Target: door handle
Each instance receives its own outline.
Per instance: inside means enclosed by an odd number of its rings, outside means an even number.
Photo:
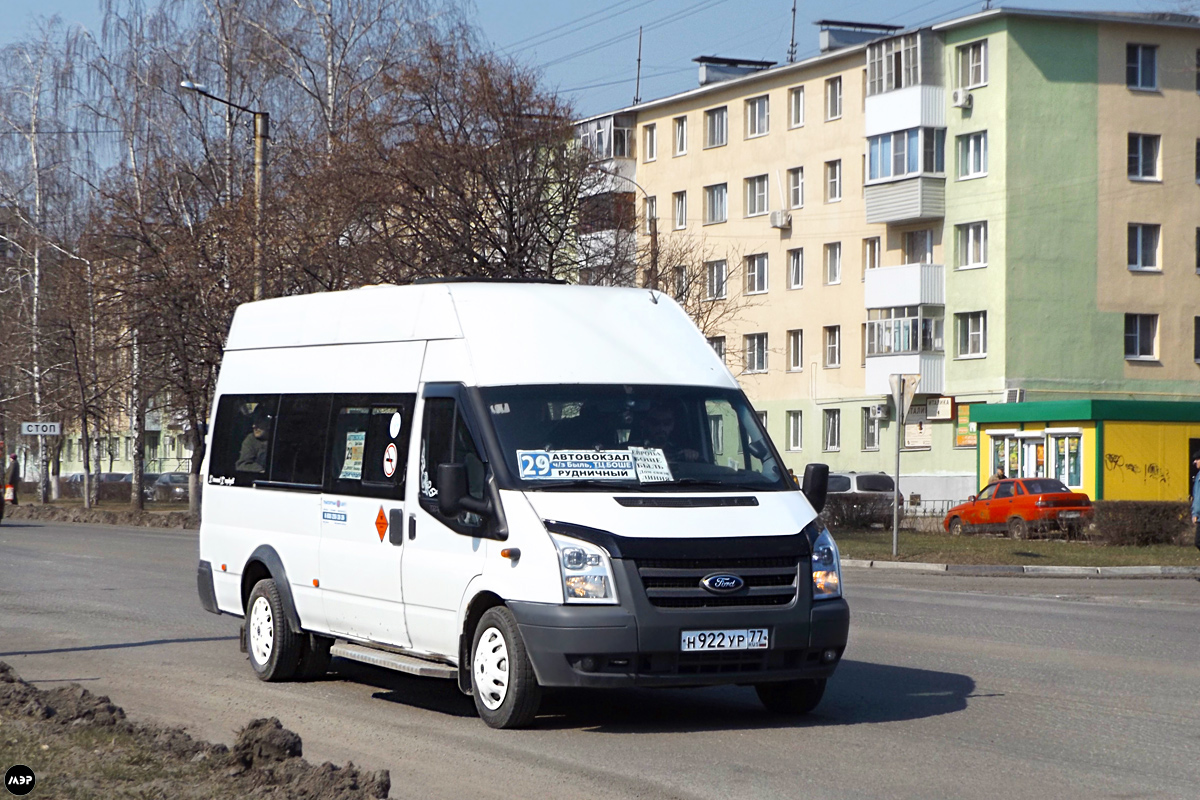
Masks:
[[[403,544],[403,509],[391,509],[389,512],[389,541],[392,545],[399,546]]]
[[[417,525],[416,521],[415,516],[410,516],[409,520],[409,524],[408,537],[410,541],[416,538],[417,530]]]

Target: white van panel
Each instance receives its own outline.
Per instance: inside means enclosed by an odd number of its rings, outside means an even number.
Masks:
[[[605,530],[621,536],[655,538],[678,536],[692,538],[788,535],[799,533],[817,515],[801,492],[736,492],[738,496],[756,496],[759,507],[662,508],[624,507],[615,500],[624,493],[618,492],[527,492],[526,496],[541,519],[572,523]],[[686,495],[627,495],[637,497],[697,497],[695,493]]]
[[[292,393],[412,393],[416,390],[424,356],[425,342],[415,341],[387,343],[259,350],[228,351],[223,361],[217,395],[255,393],[287,394]]]
[[[478,591],[489,590],[506,599],[545,603],[563,603],[563,592],[557,552],[541,521],[522,492],[503,490],[500,493],[510,537],[492,549],[497,554],[503,547],[520,549],[520,557],[516,562],[502,557],[489,557],[486,562],[482,580],[464,599],[464,607]]]
[[[437,340],[428,342],[421,377],[422,383],[436,383],[440,382],[461,383],[469,386],[475,384],[475,374],[469,352],[464,341],[460,340]]]

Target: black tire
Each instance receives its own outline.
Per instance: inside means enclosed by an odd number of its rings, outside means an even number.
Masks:
[[[949,526],[949,533],[953,536],[961,536],[966,531],[966,527],[959,516],[951,519]]]
[[[315,634],[309,633],[302,637],[302,647],[294,679],[300,681],[316,680],[324,676],[328,671],[331,659],[330,650],[333,644],[333,639]]]
[[[506,729],[525,727],[533,721],[540,705],[542,693],[512,612],[506,606],[496,606],[486,611],[479,620],[472,638],[471,657],[472,696],[480,716],[491,728]],[[484,651],[489,655],[486,659],[481,656]]]
[[[304,637],[292,631],[287,621],[285,608],[274,580],[265,578],[257,583],[250,594],[246,609],[246,642],[250,663],[259,679],[270,682],[287,681],[294,676],[299,663]]]
[[[1029,530],[1027,522],[1023,519],[1019,517],[1013,517],[1008,522],[1008,531],[1011,538],[1015,540],[1023,540],[1028,538]]]
[[[773,713],[792,716],[798,716],[810,713],[819,703],[823,696],[826,686],[826,679],[802,679],[787,681],[755,684],[755,689],[761,702],[767,710]]]

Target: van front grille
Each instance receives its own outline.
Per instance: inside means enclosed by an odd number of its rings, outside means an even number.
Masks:
[[[723,608],[788,605],[795,600],[798,585],[799,561],[793,556],[737,559],[635,559],[635,564],[647,597],[654,606],[662,608]],[[733,574],[741,578],[746,583],[739,591],[728,594],[712,593],[701,584],[702,578],[715,573]]]

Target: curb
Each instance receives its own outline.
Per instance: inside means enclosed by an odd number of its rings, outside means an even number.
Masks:
[[[850,567],[923,572],[937,572],[965,576],[1002,576],[1025,575],[1049,577],[1119,578],[1192,577],[1200,578],[1200,567],[1172,566],[1131,566],[1097,567],[1037,565],[967,565],[849,559],[842,559],[842,566]]]

